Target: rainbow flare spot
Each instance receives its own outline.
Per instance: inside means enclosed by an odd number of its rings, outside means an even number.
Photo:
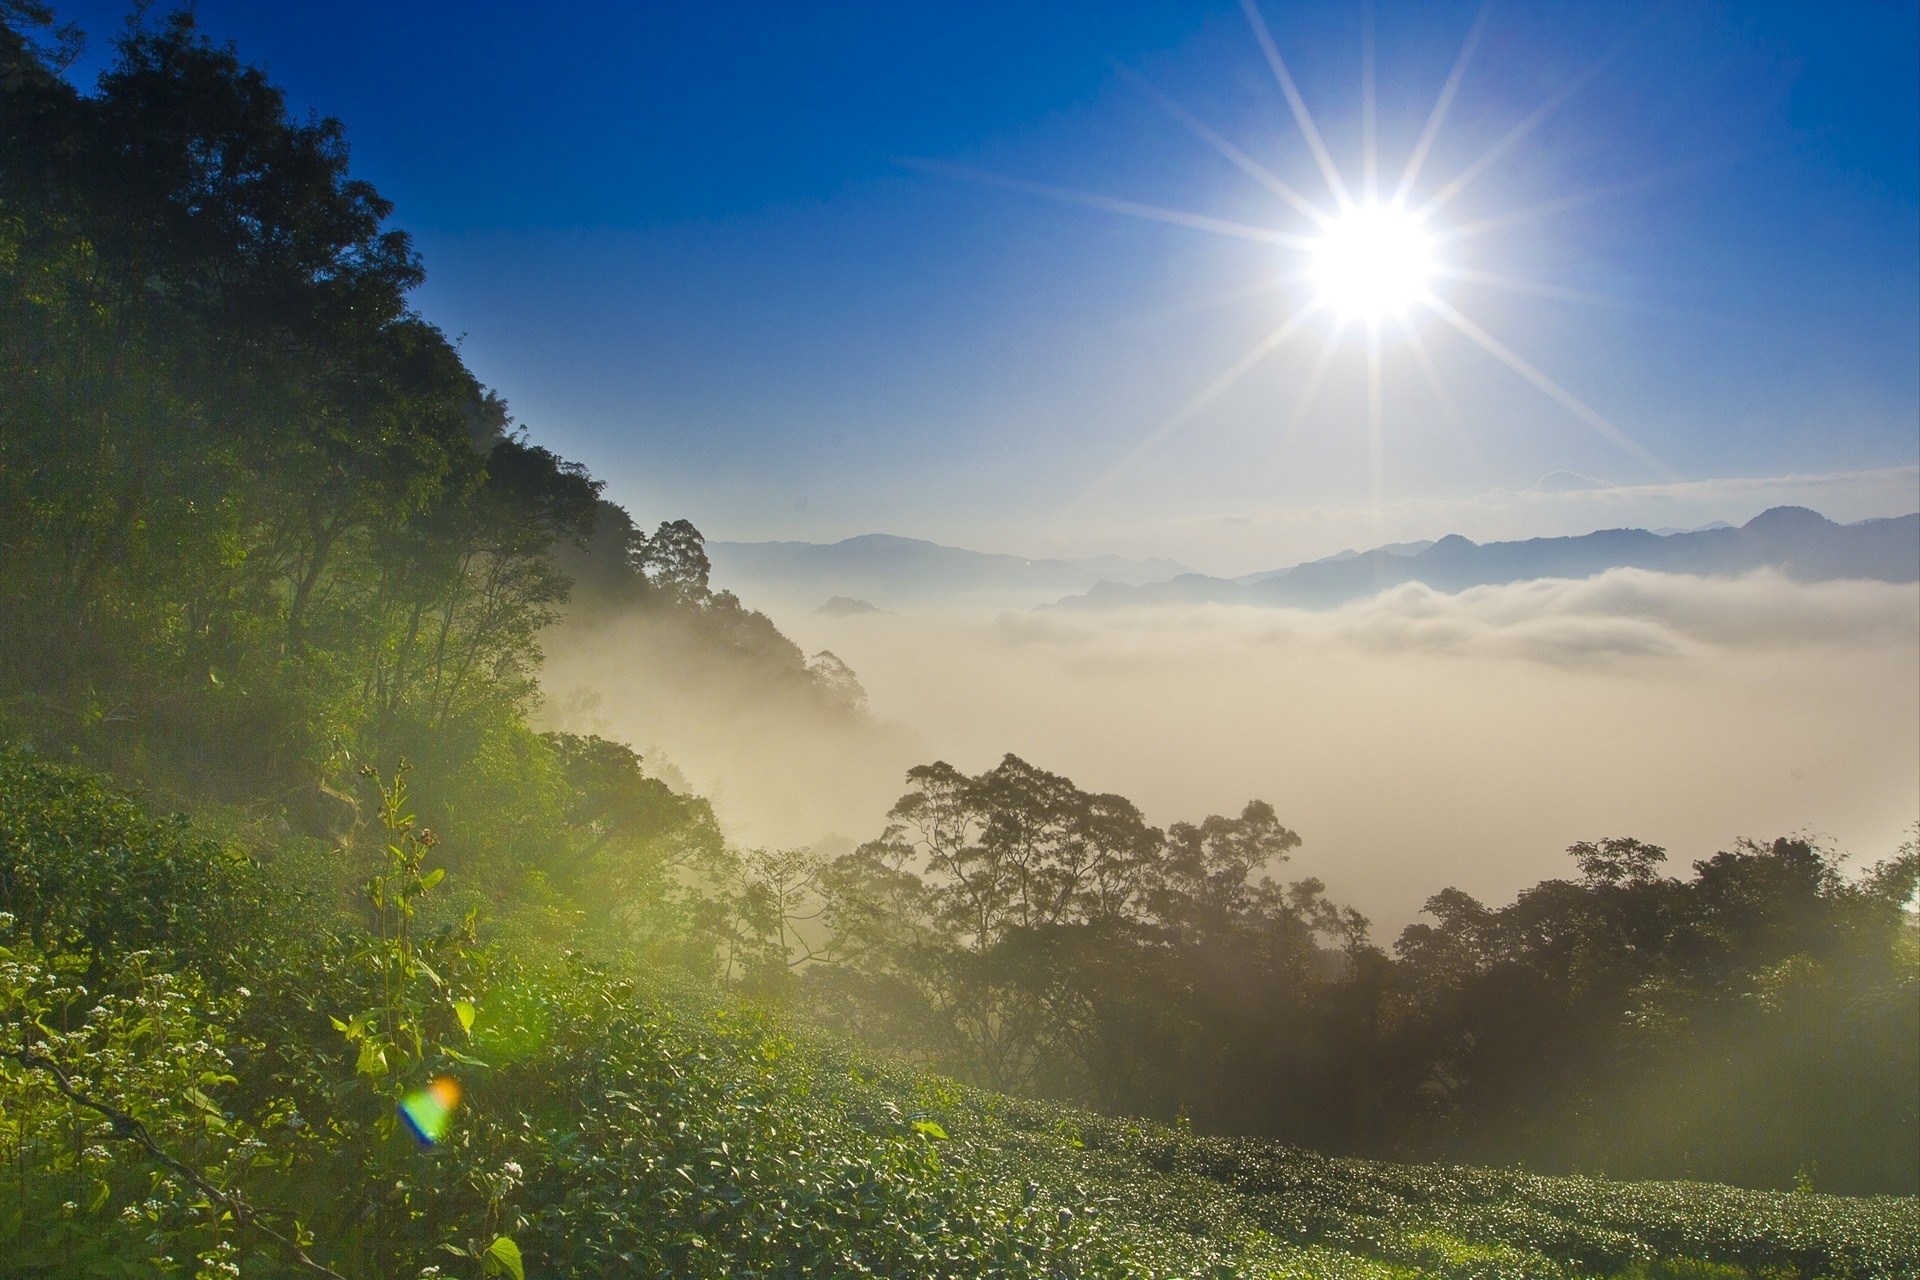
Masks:
[[[398,1104],[399,1113],[423,1145],[433,1145],[443,1137],[450,1126],[451,1117],[460,1100],[461,1088],[455,1079],[443,1076],[432,1080],[425,1088],[408,1093]]]

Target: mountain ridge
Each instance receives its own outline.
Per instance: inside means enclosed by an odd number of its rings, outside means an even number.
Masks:
[[[1102,583],[1045,607],[1099,609],[1175,603],[1234,603],[1303,608],[1329,608],[1412,581],[1443,592],[1543,578],[1587,578],[1618,567],[1722,577],[1773,566],[1797,581],[1865,579],[1897,583],[1920,582],[1920,513],[1842,525],[1804,507],[1770,508],[1745,524],[1665,534],[1634,528],[1602,529],[1588,534],[1480,544],[1453,533],[1410,556],[1398,550],[1403,544],[1300,564],[1288,569],[1229,580],[1191,573],[1153,584]]]

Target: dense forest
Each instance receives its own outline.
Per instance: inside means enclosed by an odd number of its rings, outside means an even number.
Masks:
[[[1829,853],[1801,838],[1745,843],[1695,864],[1685,880],[1663,875],[1664,849],[1621,837],[1570,848],[1575,878],[1543,882],[1500,909],[1448,888],[1384,954],[1357,913],[1329,902],[1318,879],[1278,883],[1268,876],[1301,841],[1260,801],[1239,815],[1152,829],[1123,797],[1091,794],[1011,756],[977,778],[940,764],[916,770],[884,838],[816,868],[838,964],[808,969],[805,983],[824,1022],[990,1087],[1071,1099],[1112,1112],[1185,1119],[1204,1132],[1266,1134],[1328,1150],[1787,1185],[1797,1177],[1855,1191],[1914,1190],[1920,1038],[1911,901],[1920,867],[1913,848],[1849,881]]]
[[[1387,950],[1316,879],[1276,880],[1301,839],[1267,803],[1157,829],[1134,806],[1011,756],[977,777],[940,762],[914,769],[878,837],[853,849],[744,850],[729,842],[711,808],[621,742],[539,728],[542,638],[593,617],[634,614],[754,690],[855,722],[866,715],[859,679],[829,652],[806,656],[763,615],[711,584],[700,531],[671,516],[647,534],[584,469],[537,444],[407,300],[424,268],[379,193],[353,175],[339,122],[296,118],[263,73],[200,35],[188,11],[135,19],[95,89],[68,80],[81,37],[32,0],[0,0],[0,789],[0,1275],[135,1274],[827,1274],[1236,1274],[1261,1248],[1338,1251],[1273,1257],[1316,1274],[1593,1274],[1675,1257],[1780,1274],[1865,1274],[1920,1247],[1920,1226],[1807,1195],[1920,1192],[1920,849],[1853,871],[1809,838],[1742,843],[1669,876],[1663,849],[1622,837],[1575,845],[1569,871],[1500,908],[1447,888]],[[1335,1156],[1509,1164],[1552,1173],[1713,1180],[1807,1197],[1717,1201],[1678,1236],[1636,1201],[1596,1228],[1559,1183],[1419,1180],[1272,1147],[1247,1155],[1226,1138],[1276,1139]],[[1531,1235],[1504,1219],[1441,1247],[1421,1198],[1448,1205],[1527,1199]],[[458,1078],[462,1122],[444,1135],[418,1119],[423,1086]],[[1321,1179],[1319,1208],[1271,1208],[1259,1180]]]

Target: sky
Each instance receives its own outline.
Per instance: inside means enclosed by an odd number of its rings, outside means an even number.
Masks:
[[[1363,34],[1371,23],[1381,185],[1394,185],[1475,22],[1480,36],[1412,192],[1417,206],[1547,106],[1551,108],[1427,221],[1437,234],[1547,207],[1443,246],[1441,260],[1480,279],[1436,282],[1445,309],[1534,371],[1520,374],[1437,313],[1381,329],[1376,402],[1362,324],[1337,335],[1321,313],[1197,410],[1194,400],[1315,296],[1299,249],[1037,194],[1034,183],[1297,236],[1313,224],[1166,107],[1169,102],[1254,166],[1327,209],[1333,197],[1238,3],[701,5],[203,1],[200,23],[286,87],[292,106],[345,121],[357,171],[393,200],[430,273],[415,300],[538,440],[588,465],[643,524],[685,515],[712,538],[829,540],[876,531],[1021,554],[1171,556],[1216,573],[1252,572],[1376,539],[1581,532],[1610,524],[1741,521],[1777,501],[1800,501],[1846,520],[1920,507],[1920,21],[1912,4],[1265,3],[1259,11],[1340,174],[1363,186]],[[91,0],[58,6],[96,37],[80,77],[97,72],[126,5]]]

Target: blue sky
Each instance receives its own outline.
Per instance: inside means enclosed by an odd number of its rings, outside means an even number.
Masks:
[[[1611,49],[1590,80],[1441,211],[1452,227],[1605,188],[1617,193],[1461,243],[1458,264],[1592,297],[1581,301],[1454,283],[1445,299],[1658,459],[1636,459],[1436,318],[1417,324],[1447,404],[1391,333],[1382,355],[1379,445],[1370,442],[1364,348],[1313,324],[1152,448],[1140,447],[1302,300],[1300,285],[1261,289],[1298,268],[1288,251],[952,177],[921,160],[1296,231],[1301,219],[1128,83],[1123,63],[1315,200],[1326,192],[1238,4],[435,5],[204,1],[201,25],[271,71],[296,104],[346,121],[358,171],[394,200],[430,271],[417,300],[539,439],[589,464],[643,523],[685,514],[713,537],[830,539],[878,529],[1001,551],[1175,555],[1215,571],[1242,572],[1384,536],[1512,535],[1610,523],[1742,519],[1781,496],[1854,518],[1913,509],[1920,448],[1920,22],[1911,4],[1498,4],[1416,192],[1438,187]],[[1481,5],[1380,0],[1375,15],[1382,168],[1397,174]],[[1266,4],[1261,11],[1343,171],[1360,167],[1361,4]],[[124,4],[61,5],[96,36],[94,69]],[[1536,483],[1554,471],[1594,478],[1601,489],[1542,495]]]

